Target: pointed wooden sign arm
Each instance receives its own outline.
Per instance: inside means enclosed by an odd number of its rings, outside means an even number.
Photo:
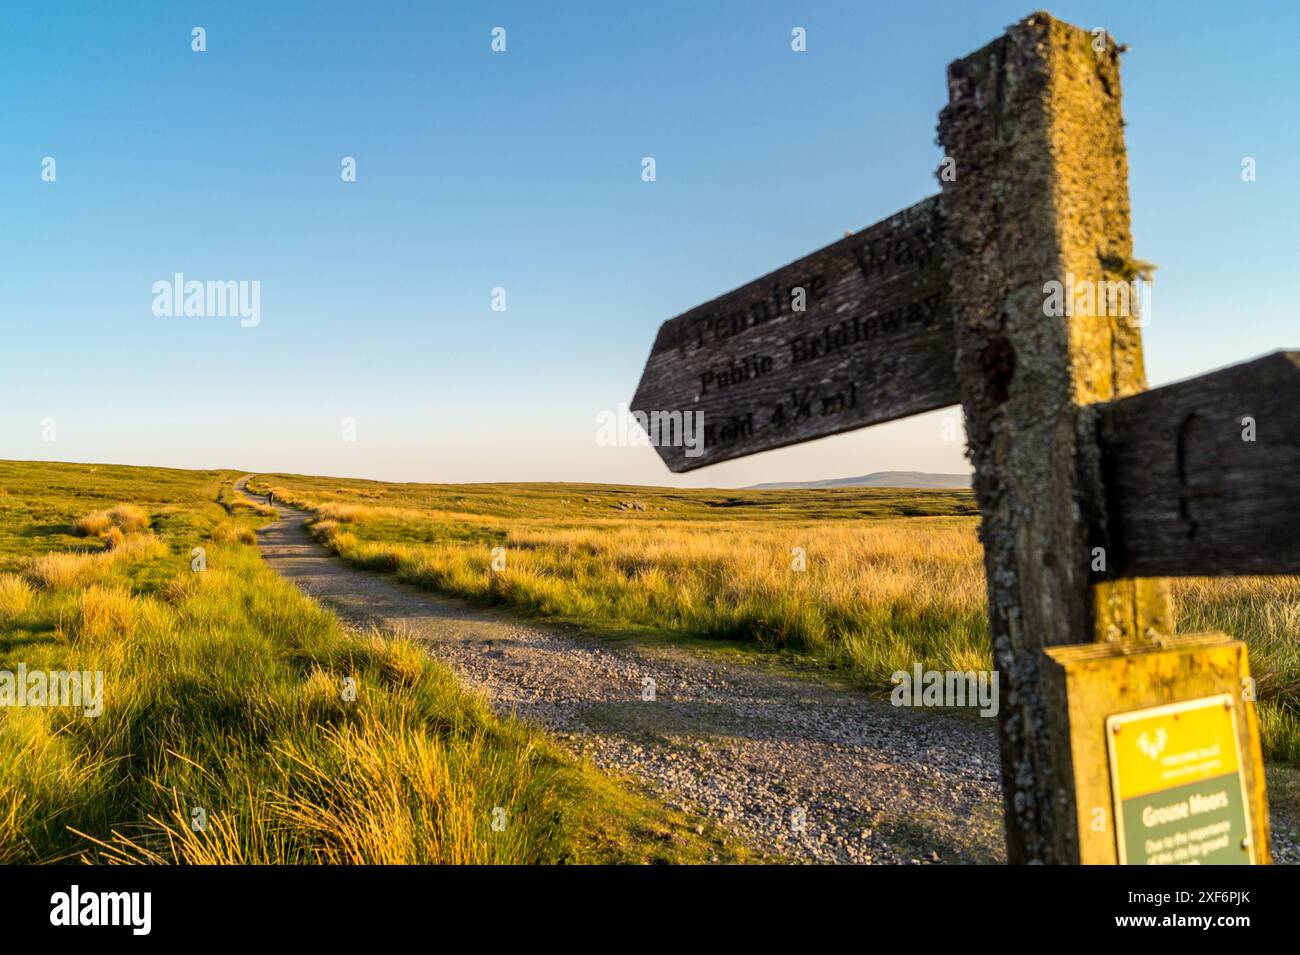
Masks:
[[[672,471],[679,472],[955,404],[958,400],[948,276],[942,257],[943,219],[939,196],[935,196],[666,322],[660,329],[632,404],[661,457]],[[702,428],[703,442],[681,441],[683,429]]]

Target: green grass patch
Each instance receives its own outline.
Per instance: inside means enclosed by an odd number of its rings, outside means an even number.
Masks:
[[[712,828],[698,834],[691,820],[570,756],[542,730],[495,714],[417,643],[344,631],[337,619],[268,569],[250,541],[262,514],[232,497],[234,473],[0,462],[4,530],[0,547],[0,670],[102,672],[102,715],[49,706],[0,709],[0,862],[271,863],[508,863],[745,861],[745,848]],[[149,521],[113,543],[73,532],[78,517],[126,503],[144,509]]]

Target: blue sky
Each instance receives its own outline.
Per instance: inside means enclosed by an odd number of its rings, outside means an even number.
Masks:
[[[944,440],[941,412],[671,477],[651,449],[596,447],[596,413],[629,400],[660,322],[937,191],[935,129],[947,63],[981,46],[1032,9],[1023,3],[661,3],[537,4],[174,3],[5,5],[0,13],[0,330],[0,457],[278,470],[422,481],[577,480],[724,486],[895,469],[965,471],[961,444]],[[1149,378],[1156,385],[1299,343],[1300,73],[1294,50],[1300,15],[1296,4],[1063,3],[1050,11],[1081,26],[1104,26],[1130,47],[1123,70],[1136,255],[1159,264],[1146,343]],[[260,281],[260,325],[242,329],[236,319],[155,317],[151,285],[179,271],[189,278]],[[808,52],[790,51],[791,27],[807,29]],[[342,157],[356,157],[357,182],[340,181]],[[489,49],[494,26],[507,29],[507,53]],[[656,157],[657,182],[641,181],[641,158]],[[191,51],[192,27],[207,29],[207,52]],[[1241,182],[1244,156],[1256,158],[1257,181]],[[492,288],[506,288],[506,312],[490,309]],[[41,181],[43,157],[55,157],[57,181]],[[354,419],[356,441],[342,441],[342,418]]]

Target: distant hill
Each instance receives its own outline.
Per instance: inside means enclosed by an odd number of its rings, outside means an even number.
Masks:
[[[818,489],[863,487],[957,489],[971,487],[971,474],[943,474],[903,471],[884,471],[854,477],[802,482],[777,482],[756,484],[745,489]]]

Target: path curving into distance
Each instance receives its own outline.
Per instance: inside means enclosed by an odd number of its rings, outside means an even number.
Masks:
[[[676,647],[649,647],[573,634],[410,586],[392,576],[352,568],[312,538],[306,526],[312,514],[276,503],[281,518],[257,532],[261,555],[274,570],[357,626],[373,625],[423,640],[471,686],[484,692],[496,708],[545,725],[574,751],[601,767],[625,772],[670,805],[708,817],[758,849],[800,861],[829,863],[994,862],[1003,859],[997,740],[990,722],[899,709],[858,692],[839,690],[760,666],[720,661]],[[654,680],[654,701],[642,700],[646,679]],[[251,499],[266,502],[245,489],[246,476],[235,487]]]
[[[625,773],[669,805],[709,818],[757,849],[796,861],[821,863],[1004,862],[998,752],[992,721],[897,708],[859,692],[831,687],[755,663],[734,663],[674,646],[645,646],[572,633],[413,587],[391,576],[355,569],[309,535],[310,513],[276,503],[281,518],[258,531],[258,547],[269,566],[354,626],[396,631],[426,642],[431,652],[451,665],[466,684],[484,693],[497,709],[543,724],[574,752],[607,769]],[[1300,825],[1274,808],[1271,819],[1274,863],[1300,863]],[[646,679],[654,680],[655,700],[642,700]],[[246,489],[247,476],[234,485],[248,498],[267,503]],[[1297,785],[1295,772],[1287,772],[1288,788]]]

